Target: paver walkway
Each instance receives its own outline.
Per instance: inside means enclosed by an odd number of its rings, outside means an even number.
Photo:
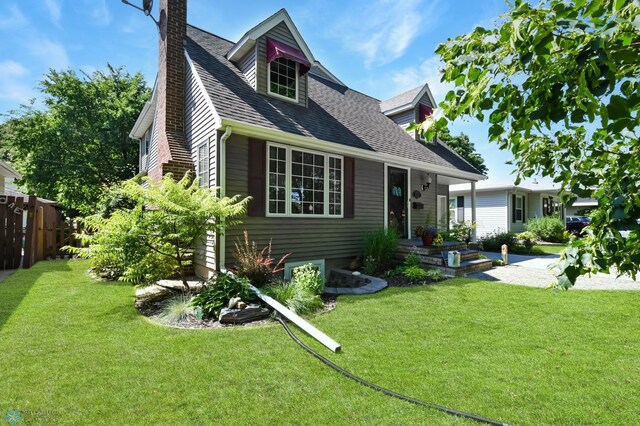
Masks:
[[[558,259],[560,255],[532,256],[516,255],[510,254],[509,259],[509,265],[502,267],[497,267],[485,272],[469,274],[468,277],[484,280],[501,282],[532,287],[546,287],[555,282],[555,274],[547,268]],[[635,281],[626,275],[618,278],[614,275],[608,274],[595,274],[590,277],[586,276],[579,277],[573,289],[580,290],[640,290],[640,281]],[[482,253],[493,260],[501,258],[500,253],[484,252]]]

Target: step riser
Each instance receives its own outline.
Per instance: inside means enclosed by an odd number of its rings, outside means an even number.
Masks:
[[[456,244],[436,246],[426,246],[418,245],[414,246],[408,245],[400,245],[397,250],[398,252],[405,253],[410,253],[414,252],[420,255],[431,255],[440,253],[443,251],[452,251],[456,250],[459,251],[468,249],[466,243],[459,243],[461,244]]]

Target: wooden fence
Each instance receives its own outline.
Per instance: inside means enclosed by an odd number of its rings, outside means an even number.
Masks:
[[[19,267],[28,268],[39,260],[71,257],[60,250],[64,245],[79,246],[80,242],[74,237],[74,233],[80,233],[81,229],[78,223],[66,221],[60,209],[56,204],[39,199],[34,196],[29,196],[27,203],[22,197],[0,196],[0,270],[7,269],[15,269]]]

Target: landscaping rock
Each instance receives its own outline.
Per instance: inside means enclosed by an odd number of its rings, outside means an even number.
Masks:
[[[243,310],[244,309],[248,306],[247,305],[245,302],[241,301],[239,301],[236,305],[237,309]]]
[[[256,304],[250,304],[244,309],[235,309],[223,308],[219,316],[219,322],[227,324],[240,324],[248,322],[255,321],[267,318],[270,315],[271,311],[267,308],[262,307]]]
[[[228,304],[228,308],[231,309],[235,308],[238,303],[241,302],[241,298],[239,297],[234,297],[230,299]]]

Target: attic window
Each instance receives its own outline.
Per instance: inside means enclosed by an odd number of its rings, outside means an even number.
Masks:
[[[268,77],[269,75],[268,90],[269,94],[280,96],[297,102],[298,96],[298,63],[285,58],[278,58],[269,63]]]
[[[433,112],[433,109],[427,105],[419,104],[419,109],[418,107],[419,113],[419,117],[418,122],[422,123],[423,122],[425,121],[427,116],[431,116]]]

